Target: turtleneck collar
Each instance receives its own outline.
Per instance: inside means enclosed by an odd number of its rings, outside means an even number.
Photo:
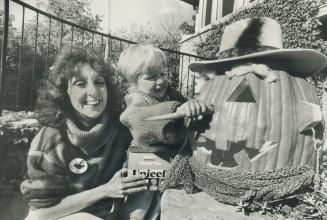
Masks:
[[[136,94],[142,97],[147,103],[152,104],[157,104],[163,101],[168,101],[171,99],[166,95],[161,99],[160,100],[156,99],[149,95],[143,92],[134,86],[130,86],[127,91],[128,93],[125,97],[125,99],[127,103],[133,101],[133,95]]]
[[[67,135],[71,143],[75,146],[81,149],[86,154],[90,155],[98,151],[108,140],[113,134],[117,125],[117,121],[111,119],[111,123],[108,123],[109,119],[109,113],[104,113],[99,123],[87,131],[81,130],[72,120],[68,119],[66,120],[67,128]]]

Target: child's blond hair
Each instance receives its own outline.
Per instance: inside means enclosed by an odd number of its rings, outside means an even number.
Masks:
[[[167,66],[167,62],[166,57],[162,50],[153,46],[149,44],[145,44],[141,45],[133,45],[128,47],[121,53],[118,64],[118,73],[122,75],[129,83],[135,85],[140,75],[153,71],[157,68],[161,66]]]

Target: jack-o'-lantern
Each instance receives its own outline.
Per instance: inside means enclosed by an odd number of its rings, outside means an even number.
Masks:
[[[217,76],[206,82],[201,91],[199,98],[207,104],[214,106],[215,110],[208,129],[201,133],[197,141],[193,154],[194,158],[198,161],[222,167],[233,167],[237,166],[244,170],[270,170],[303,164],[315,165],[312,128],[317,132],[322,131],[323,125],[318,99],[310,84],[303,78],[324,68],[326,64],[325,56],[313,50],[307,49],[282,49],[281,28],[277,22],[269,18],[252,18],[238,21],[225,28],[222,38],[220,50],[217,55],[218,60],[208,61],[197,61],[190,64],[190,70],[204,74],[213,70],[217,72]],[[244,70],[237,75],[228,75],[228,71],[244,66]],[[260,67],[256,70],[247,68]]]
[[[274,20],[270,18],[248,18],[233,23],[225,27],[221,40],[220,50],[217,55],[218,59],[210,61],[195,61],[189,65],[190,70],[211,77],[213,72],[217,72],[215,76],[204,84],[198,98],[209,106],[213,104],[214,110],[213,114],[194,124],[190,123],[189,128],[196,128],[195,142],[192,146],[193,154],[191,155],[187,148],[178,154],[172,162],[169,173],[165,180],[165,188],[182,187],[188,192],[195,192],[199,189],[207,193],[218,201],[241,206],[255,202],[263,204],[268,201],[275,201],[300,191],[312,183],[313,167],[315,160],[314,142],[322,138],[318,133],[323,131],[323,123],[318,99],[310,85],[304,78],[313,73],[318,72],[326,66],[326,56],[310,49],[282,49],[281,26]],[[184,117],[177,112],[167,116],[161,116],[160,120],[172,117]]]
[[[204,132],[198,140],[197,147],[204,147],[213,152],[210,159],[211,164],[231,167],[239,165],[243,170],[267,170],[284,167],[291,165],[308,164],[313,164],[315,155],[313,146],[312,133],[309,128],[322,121],[318,111],[320,111],[318,99],[308,82],[301,78],[293,77],[283,71],[274,71],[278,78],[275,82],[268,83],[252,73],[242,76],[234,77],[230,79],[226,76],[217,76],[206,84],[201,94],[200,99],[204,100],[207,104],[213,105],[215,109],[209,129]]]

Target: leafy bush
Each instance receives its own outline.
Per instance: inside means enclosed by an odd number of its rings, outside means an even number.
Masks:
[[[0,162],[0,189],[4,188],[8,189],[17,190],[20,183],[26,174],[26,163],[27,153],[32,139],[35,135],[38,130],[38,125],[37,121],[33,112],[15,112],[3,111],[3,116],[0,117]]]

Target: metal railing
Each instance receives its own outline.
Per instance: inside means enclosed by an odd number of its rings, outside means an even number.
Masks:
[[[120,53],[126,46],[137,43],[135,42],[86,28],[71,22],[62,19],[31,6],[19,0],[4,0],[4,11],[2,15],[2,27],[0,27],[0,31],[2,31],[0,78],[0,111],[4,109],[9,110],[32,110],[35,105],[37,93],[37,89],[53,63],[56,56],[63,48],[72,47],[78,45],[87,45],[97,49],[104,55],[108,53],[107,58],[110,63],[115,67]],[[188,70],[187,65],[192,61],[204,58],[182,52],[161,48],[165,52],[168,61],[169,81],[172,87],[179,89],[184,95],[189,97],[193,95],[194,74]],[[11,23],[10,12],[10,2],[16,4],[22,8],[22,18],[20,26],[20,34]],[[27,23],[25,19],[27,11],[34,14],[33,20]],[[104,51],[107,47],[107,52]]]

